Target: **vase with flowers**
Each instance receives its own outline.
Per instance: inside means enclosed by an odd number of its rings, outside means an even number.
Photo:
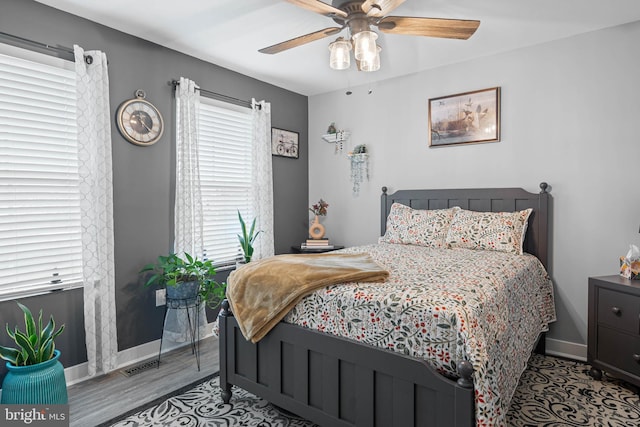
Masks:
[[[319,216],[327,216],[327,209],[330,205],[321,198],[317,203],[313,205],[308,210],[314,214],[314,219],[309,229],[309,234],[312,239],[322,239],[325,234],[325,228],[319,221]]]

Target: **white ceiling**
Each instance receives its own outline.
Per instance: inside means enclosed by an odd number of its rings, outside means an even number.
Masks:
[[[273,55],[259,53],[258,49],[337,24],[333,20],[300,8],[283,0],[38,0],[39,2],[176,50],[241,73],[304,95],[312,95],[378,81],[444,65],[515,49],[621,24],[640,20],[640,0],[407,0],[390,15],[481,20],[478,32],[467,41],[442,39],[380,33],[381,57],[381,70],[373,73],[358,72],[353,65],[349,71],[333,71],[328,64],[328,43],[338,36],[331,37]],[[98,50],[100,46],[87,46]]]

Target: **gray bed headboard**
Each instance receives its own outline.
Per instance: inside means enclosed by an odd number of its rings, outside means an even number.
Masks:
[[[510,212],[532,208],[534,212],[530,215],[524,246],[524,251],[538,257],[544,266],[548,269],[548,235],[549,231],[548,222],[550,194],[547,192],[548,184],[544,182],[540,184],[541,193],[531,193],[519,188],[452,189],[399,190],[391,194],[387,194],[387,187],[382,187],[381,206],[381,236],[386,232],[386,220],[392,204],[397,202],[411,207],[415,209],[444,209],[456,206],[469,210],[487,212]]]

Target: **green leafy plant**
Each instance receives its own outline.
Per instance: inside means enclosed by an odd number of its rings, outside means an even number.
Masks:
[[[20,331],[17,326],[12,330],[6,324],[6,329],[8,334],[15,342],[18,348],[13,348],[0,346],[0,357],[3,359],[16,366],[24,366],[33,365],[50,360],[54,357],[55,344],[54,339],[64,331],[64,324],[56,332],[54,319],[52,315],[49,321],[44,328],[42,318],[43,314],[41,309],[40,311],[37,325],[31,312],[28,307],[18,302],[17,304],[24,313],[25,331]]]
[[[262,231],[255,231],[256,221],[257,218],[254,218],[250,229],[247,233],[246,223],[245,223],[239,210],[238,211],[238,215],[241,227],[242,235],[237,235],[244,255],[244,259],[247,264],[251,260],[254,250],[253,243],[260,233]]]
[[[182,283],[191,282],[199,282],[199,292],[201,300],[214,309],[221,302],[225,295],[226,283],[219,283],[213,279],[217,272],[211,260],[201,260],[186,253],[183,259],[174,253],[167,256],[158,256],[156,263],[152,263],[148,264],[141,269],[139,273],[149,272],[153,272],[144,285],[147,286],[155,285],[162,286],[177,286]]]
[[[219,306],[222,301],[225,297],[226,287],[226,283],[219,283],[213,280],[206,280],[200,283],[200,289],[199,291],[201,299],[205,304],[211,308],[215,308]]]

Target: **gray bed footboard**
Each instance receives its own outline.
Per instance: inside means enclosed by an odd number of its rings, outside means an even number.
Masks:
[[[298,326],[281,322],[260,342],[253,344],[244,339],[225,299],[219,316],[220,336],[220,382],[223,400],[228,403],[231,396],[231,385],[236,385],[263,398],[272,403],[322,426],[433,426],[470,427],[475,425],[474,392],[471,377],[473,371],[469,363],[462,363],[462,377],[457,382],[443,376],[424,362],[400,354]]]

